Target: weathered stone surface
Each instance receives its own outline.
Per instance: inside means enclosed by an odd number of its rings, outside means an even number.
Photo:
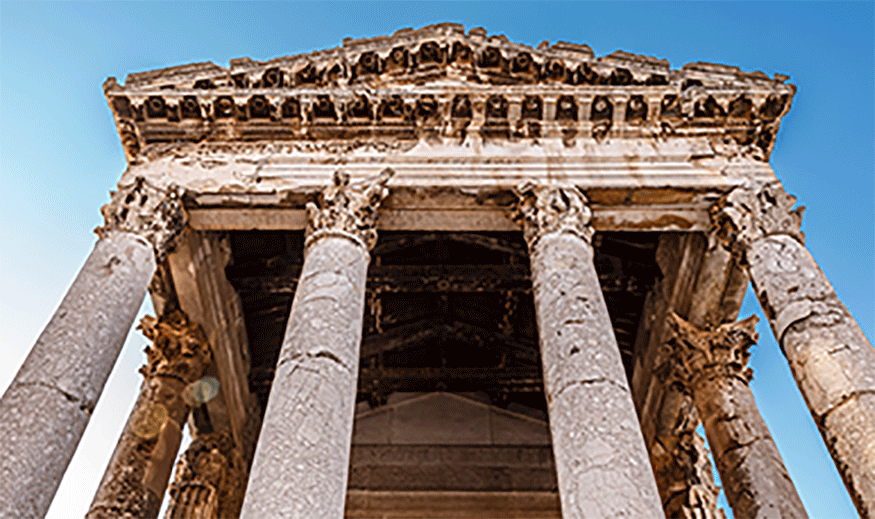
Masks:
[[[626,378],[593,262],[589,224],[590,212],[583,194],[573,187],[540,187],[524,184],[520,189],[520,210],[530,251],[536,312],[540,337],[545,384],[563,516],[568,518],[587,517],[662,517],[663,513]]]
[[[73,455],[142,301],[155,268],[153,246],[143,238],[128,232],[106,231],[93,250],[52,318],[40,336],[0,403],[0,477],[0,517],[43,517],[47,511],[67,466]]]
[[[390,171],[363,186],[352,188],[343,174],[337,173],[334,185],[325,190],[320,198],[321,209],[310,205],[310,224],[301,276],[295,295],[250,476],[250,482],[242,512],[243,517],[312,517],[339,518],[343,516],[355,404],[369,246],[373,244],[376,209],[388,192],[385,187]]]
[[[861,516],[875,518],[875,371],[875,352],[870,342],[838,297],[827,279],[803,244],[800,229],[802,208],[792,209],[795,198],[785,193],[778,183],[737,188],[715,207],[715,220],[728,247],[745,260],[758,298],[770,323],[772,330],[789,362],[791,370]]]
[[[243,500],[246,484],[247,467],[241,449],[237,447],[231,434],[226,431],[222,432],[202,434],[195,438],[177,463],[175,479],[169,490],[170,500],[164,519],[214,519],[238,517]]]
[[[153,344],[146,349],[148,361],[140,370],[145,378],[136,404],[124,429],[87,515],[89,519],[124,517],[133,518],[150,518],[158,515],[172,467],[181,441],[183,427],[193,401],[191,395],[184,394],[192,383],[199,379],[210,360],[210,349],[202,330],[198,325],[189,321],[186,315],[177,310],[169,312],[159,319],[144,317],[140,327]]]
[[[702,419],[707,437],[730,505],[736,517],[753,518],[778,517],[791,518],[808,516],[791,481],[778,451],[758,410],[748,383],[752,376],[751,369],[746,367],[750,356],[749,349],[757,339],[755,328],[757,318],[753,317],[741,322],[725,324],[703,331],[673,314],[668,320],[675,336],[667,343],[672,350],[671,378],[680,381],[691,393]]]

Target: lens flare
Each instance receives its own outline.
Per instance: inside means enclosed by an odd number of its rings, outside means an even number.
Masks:
[[[209,401],[219,393],[220,381],[214,377],[208,376],[200,379],[188,385],[182,392],[182,397],[188,406],[193,407],[199,406]]]

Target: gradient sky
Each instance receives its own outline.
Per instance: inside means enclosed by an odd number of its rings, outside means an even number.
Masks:
[[[123,80],[127,73],[207,60],[227,67],[229,59],[243,56],[264,59],[338,46],[343,38],[387,35],[398,29],[451,21],[505,35],[512,41],[534,45],[544,40],[586,43],[600,56],[618,49],[668,59],[673,68],[695,61],[725,63],[749,70],[786,74],[799,89],[780,130],[770,163],[784,186],[808,207],[803,223],[807,245],[870,339],[875,331],[875,237],[873,127],[875,40],[872,3],[521,3],[196,3],[0,3],[0,388],[5,389],[94,245],[93,229],[102,223],[99,211],[127,164],[100,86],[109,75]],[[755,299],[748,293],[741,315],[760,314],[760,342],[753,353],[753,391],[810,516],[815,517],[857,517]],[[84,515],[138,391],[145,338],[132,331],[48,516],[53,518]]]

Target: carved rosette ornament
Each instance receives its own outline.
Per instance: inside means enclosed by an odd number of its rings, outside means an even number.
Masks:
[[[209,346],[202,329],[178,309],[157,319],[149,316],[143,318],[139,328],[154,344],[146,348],[147,362],[139,371],[145,378],[138,399],[122,434],[87,516],[91,518],[130,517],[153,517],[157,516],[181,438],[181,431],[190,409],[184,393],[189,386],[201,377],[211,358]]]
[[[800,229],[804,207],[793,208],[797,199],[785,191],[778,181],[763,184],[753,184],[736,188],[720,200],[711,210],[712,217],[718,236],[726,247],[741,261],[745,260],[747,250],[754,241],[772,235],[787,235],[804,245],[804,235]]]
[[[673,334],[667,345],[672,354],[668,378],[680,383],[692,395],[695,406],[700,415],[728,501],[736,517],[755,518],[778,517],[794,518],[808,517],[765,423],[759,413],[749,385],[753,372],[746,366],[750,356],[750,347],[759,339],[756,331],[757,317],[753,316],[740,322],[723,324],[714,328],[700,329],[673,313],[668,316],[668,324]]]
[[[306,245],[307,249],[319,238],[327,236],[344,236],[361,245],[365,250],[370,251],[376,243],[377,235],[375,227],[380,203],[390,194],[386,185],[395,172],[390,168],[386,168],[377,177],[366,180],[357,185],[350,184],[349,175],[341,170],[336,171],[333,176],[333,185],[320,192],[318,205],[311,202],[307,204],[308,221]]]
[[[101,238],[115,231],[132,233],[140,236],[152,244],[158,261],[162,261],[166,254],[173,250],[176,238],[180,235],[187,222],[187,216],[181,202],[179,189],[173,187],[163,190],[150,185],[143,177],[137,177],[133,184],[121,187],[116,191],[111,193],[111,201],[100,209],[104,219],[104,225],[94,230]]]
[[[236,446],[230,434],[226,431],[198,435],[180,458],[177,464],[175,480],[170,489],[170,502],[164,519],[212,519],[238,516],[243,500],[246,483],[246,464],[240,451]]]
[[[587,243],[591,243],[593,231],[590,225],[592,217],[587,198],[577,187],[568,185],[554,186],[545,186],[526,181],[521,184],[515,189],[519,199],[517,210],[517,219],[523,221],[525,238],[530,250],[534,250],[534,246],[541,236],[551,233],[570,233],[580,237]]]

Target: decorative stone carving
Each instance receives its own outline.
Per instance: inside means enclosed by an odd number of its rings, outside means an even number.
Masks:
[[[100,209],[106,223],[94,230],[101,238],[114,231],[127,232],[140,236],[152,244],[159,263],[173,248],[175,238],[180,235],[186,223],[187,219],[178,191],[172,188],[165,191],[153,187],[142,177],[137,177],[132,185],[120,187],[119,191],[111,193],[111,201]]]
[[[588,207],[586,196],[575,186],[542,186],[529,182],[524,182],[516,188],[519,199],[517,219],[523,221],[525,237],[531,250],[539,238],[547,233],[571,233],[590,243],[594,232],[590,226],[593,211]]]
[[[787,235],[804,245],[804,235],[800,229],[804,207],[793,208],[796,198],[786,193],[778,182],[756,184],[735,188],[712,208],[712,216],[719,237],[723,242],[725,247],[734,253],[740,260],[744,260],[746,251],[754,241],[767,236],[778,235]]]
[[[679,484],[665,490],[663,500],[666,517],[673,519],[726,519],[723,510],[719,509],[717,501],[720,489],[713,481],[712,469],[704,439],[694,431],[685,431],[677,436],[671,452],[673,463],[667,468],[680,473],[669,479]]]
[[[725,246],[744,261],[755,291],[776,339],[789,362],[791,371],[856,506],[862,517],[875,517],[875,374],[875,349],[841,301],[812,256],[805,248],[800,226],[803,208],[791,209],[796,199],[784,191],[778,182],[735,188],[712,209],[712,217]]]
[[[255,518],[283,516],[341,518],[344,512],[361,343],[369,252],[376,242],[375,226],[378,206],[388,192],[385,184],[394,172],[388,169],[356,188],[351,187],[347,176],[341,172],[335,173],[333,184],[320,195],[320,208],[308,204],[310,219],[303,266],[293,301],[255,454],[241,516]]]
[[[589,223],[590,213],[582,193],[574,187],[523,184],[517,190],[520,197],[519,210],[530,252],[533,290],[544,377],[544,387],[547,400],[563,517],[571,519],[583,517],[663,517],[663,512],[617,344],[594,264]]]
[[[246,483],[246,464],[239,448],[237,448],[229,432],[225,431],[197,435],[177,463],[175,479],[169,490],[171,500],[164,519],[214,519],[230,517],[238,517],[243,500]]]
[[[375,226],[378,206],[389,193],[386,184],[395,172],[387,167],[376,178],[367,180],[357,186],[350,185],[349,175],[339,170],[333,175],[333,185],[319,194],[319,206],[313,203],[307,203],[308,223],[306,248],[319,238],[332,235],[341,235],[358,242],[368,251],[374,247],[377,238]]]
[[[756,343],[759,337],[756,331],[758,319],[755,315],[739,322],[722,324],[712,331],[700,329],[672,313],[669,317],[669,324],[674,333],[674,341],[670,343],[674,350],[672,358],[676,375],[686,385],[695,387],[702,377],[711,378],[718,376],[737,377],[746,384],[752,379],[752,370],[747,366],[750,356],[750,347]]]
[[[181,439],[183,426],[190,409],[185,392],[191,383],[199,379],[210,360],[210,349],[202,330],[197,324],[191,323],[183,312],[174,310],[157,319],[149,316],[143,318],[139,327],[154,344],[146,348],[147,362],[140,370],[145,378],[136,404],[124,429],[87,515],[89,519],[123,517],[153,517],[157,516]]]
[[[103,85],[130,162],[149,144],[167,141],[167,125],[175,127],[174,139],[195,142],[236,140],[240,135],[269,137],[274,140],[355,140],[362,136],[413,139],[437,135],[460,138],[478,135],[499,142],[521,138],[568,137],[585,134],[599,141],[609,134],[618,138],[653,135],[664,124],[689,134],[718,136],[759,147],[767,159],[781,115],[786,111],[795,88],[784,83],[786,77],[743,72],[734,67],[696,63],[672,71],[666,61],[619,51],[597,59],[588,46],[562,42],[533,48],[473,29],[467,33],[457,24],[441,24],[367,40],[345,40],[340,48],[258,62],[245,58],[232,61],[228,69],[207,62],[129,75],[123,88],[112,78]],[[548,119],[542,109],[544,91],[557,93]],[[666,108],[647,117],[645,98],[661,101]],[[580,116],[579,107],[590,113],[591,117]],[[419,86],[429,84],[428,92],[418,91]],[[622,115],[613,122],[614,110]],[[731,120],[731,125],[713,123]]]
[[[153,344],[146,348],[147,364],[139,369],[145,378],[160,377],[168,377],[177,379],[188,385],[199,378],[210,361],[210,349],[203,332],[198,324],[190,322],[187,316],[180,310],[175,310],[157,319],[151,316],[144,316],[138,328]]]
[[[808,517],[765,423],[759,413],[748,384],[753,372],[746,365],[750,356],[749,349],[758,339],[755,316],[736,323],[726,323],[710,329],[700,329],[672,313],[667,319],[674,336],[665,344],[672,354],[671,363],[667,363],[668,377],[680,383],[690,392],[701,418],[728,501],[736,517],[755,518],[779,517],[792,518]]]

